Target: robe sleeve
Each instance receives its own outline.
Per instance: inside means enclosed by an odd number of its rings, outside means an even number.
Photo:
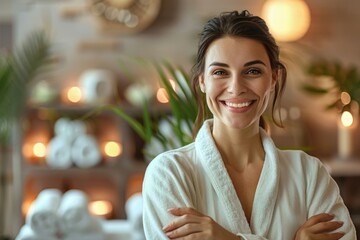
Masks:
[[[168,239],[162,230],[163,227],[172,221],[175,217],[168,213],[167,209],[175,207],[194,207],[192,197],[196,194],[193,186],[190,167],[186,163],[185,159],[180,159],[178,162],[173,160],[180,157],[178,156],[162,154],[153,160],[149,165],[146,171],[142,191],[144,204],[143,207],[143,222],[146,239],[155,239],[159,240],[164,239]]]
[[[356,239],[356,232],[348,210],[344,203],[342,198],[341,198],[339,189],[337,184],[334,180],[330,175],[324,165],[316,158],[312,158],[314,164],[311,164],[311,168],[307,169],[309,174],[311,174],[308,179],[307,186],[307,194],[306,198],[308,213],[308,218],[321,213],[330,213],[335,215],[335,220],[344,222],[344,225],[336,231],[341,231],[345,233],[345,236],[341,240],[352,240]]]

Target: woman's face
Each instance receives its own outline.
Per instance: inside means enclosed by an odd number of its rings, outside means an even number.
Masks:
[[[258,126],[260,117],[266,109],[271,93],[275,85],[275,77],[270,65],[270,61],[265,48],[260,42],[246,38],[227,36],[216,40],[208,47],[205,58],[205,66],[203,74],[199,78],[200,87],[206,94],[206,98],[207,104],[214,117],[214,125],[219,124],[234,128],[244,129],[250,126]]]

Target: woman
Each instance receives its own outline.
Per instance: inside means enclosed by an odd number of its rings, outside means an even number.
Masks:
[[[295,240],[306,239],[356,239],[354,226],[339,193],[338,187],[319,160],[300,151],[278,150],[262,127],[262,117],[273,92],[272,111],[278,103],[285,85],[286,69],[279,61],[279,50],[264,21],[246,11],[239,13],[234,11],[209,20],[201,35],[196,64],[193,69],[193,89],[198,99],[199,113],[195,125],[195,140],[192,144],[159,155],[151,163],[146,172],[143,188],[144,206],[144,228],[148,240],[167,239],[248,239]],[[207,109],[211,111],[211,119],[209,115]]]

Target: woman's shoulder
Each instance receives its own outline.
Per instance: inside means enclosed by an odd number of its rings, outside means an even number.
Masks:
[[[278,153],[279,159],[281,165],[288,165],[293,166],[297,168],[315,170],[319,168],[319,167],[323,167],[323,163],[318,158],[307,153],[301,150],[284,150],[278,149]]]
[[[155,171],[155,172],[170,171],[186,171],[192,168],[196,163],[196,159],[194,142],[187,145],[179,148],[166,151],[156,156],[149,164],[147,168],[146,172],[150,172]]]

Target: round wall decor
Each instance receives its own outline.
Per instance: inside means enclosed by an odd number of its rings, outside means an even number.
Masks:
[[[145,29],[155,20],[159,13],[161,5],[161,0],[92,0],[91,7],[91,12],[97,16],[106,26],[117,32],[124,33],[131,33],[138,32]]]

